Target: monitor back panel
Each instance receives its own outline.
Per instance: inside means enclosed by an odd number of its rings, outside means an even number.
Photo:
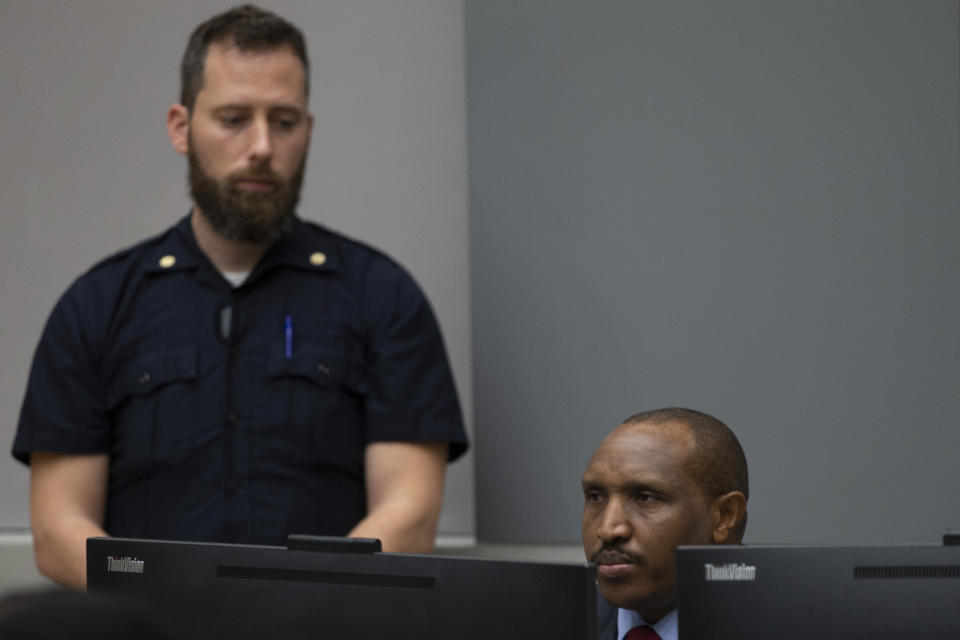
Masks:
[[[589,640],[596,637],[595,569],[587,564],[548,564],[386,553],[362,554],[290,550],[278,547],[101,538],[92,538],[87,541],[89,591],[143,596],[191,629],[220,629],[251,638],[267,632],[269,637],[391,638],[525,639],[548,636],[560,640]]]
[[[745,638],[776,638],[780,640],[819,638],[903,638],[960,639],[960,547],[926,546],[862,547],[760,547],[738,546],[682,547],[677,550],[679,625],[681,640],[741,640]]]

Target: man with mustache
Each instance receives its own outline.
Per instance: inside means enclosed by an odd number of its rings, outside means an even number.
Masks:
[[[582,523],[583,544],[587,559],[597,565],[597,578],[601,599],[598,604],[599,640],[677,640],[675,548],[680,545],[740,544],[747,519],[748,477],[745,457],[737,438],[724,423],[704,413],[684,408],[668,408],[634,414],[605,438],[590,459],[581,481],[585,500]]]
[[[51,313],[34,360],[12,453],[31,467],[31,520],[37,564],[42,573],[63,584],[81,589],[85,583],[85,539],[94,535],[283,545],[290,533],[381,538],[385,550],[422,552],[432,549],[442,498],[446,462],[460,456],[468,445],[442,339],[430,306],[412,278],[385,254],[296,216],[313,120],[308,108],[309,66],[303,33],[277,15],[246,4],[209,19],[194,30],[181,63],[181,100],[167,111],[167,129],[174,149],[187,157],[193,205],[190,214],[168,231],[102,261],[72,284]]]

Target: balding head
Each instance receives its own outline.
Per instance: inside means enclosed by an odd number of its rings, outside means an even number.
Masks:
[[[679,422],[688,427],[693,440],[693,448],[685,466],[708,498],[714,498],[732,491],[743,493],[745,499],[749,499],[749,482],[747,462],[742,448],[736,436],[725,423],[708,414],[691,409],[672,407],[636,413],[623,421],[624,425],[646,423],[661,425],[670,422]],[[733,533],[736,542],[741,542],[746,526],[746,512]]]
[[[654,623],[676,607],[676,572],[674,552],[679,545],[733,544],[740,542],[746,517],[746,494],[739,489],[725,487],[746,487],[746,464],[731,473],[716,473],[711,467],[730,464],[727,458],[743,461],[743,453],[726,426],[706,414],[680,409],[666,409],[631,416],[604,439],[591,457],[583,476],[584,507],[582,529],[584,547],[587,558],[598,565],[598,583],[604,599],[614,606],[638,611],[648,623]]]

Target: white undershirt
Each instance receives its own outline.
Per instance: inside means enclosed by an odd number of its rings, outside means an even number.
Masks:
[[[229,271],[227,272],[221,272],[224,278],[235,288],[240,287],[249,275],[251,271]]]

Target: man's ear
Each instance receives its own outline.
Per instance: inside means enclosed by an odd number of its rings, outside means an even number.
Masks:
[[[712,539],[713,544],[738,544],[742,535],[742,527],[737,527],[746,517],[746,499],[743,493],[739,491],[733,491],[717,497],[712,506],[711,512],[713,520]]]
[[[183,155],[187,155],[188,149],[188,139],[190,114],[186,107],[181,104],[174,104],[168,110],[166,122],[167,130],[171,143],[176,151]]]

